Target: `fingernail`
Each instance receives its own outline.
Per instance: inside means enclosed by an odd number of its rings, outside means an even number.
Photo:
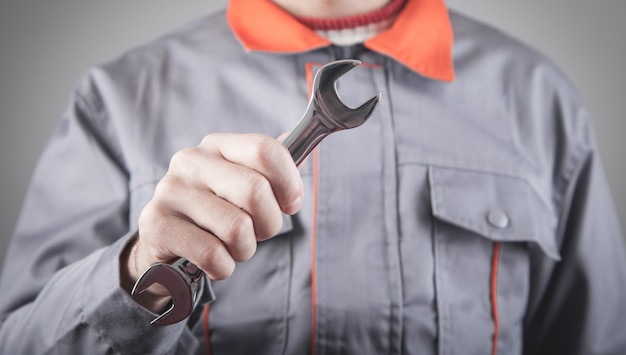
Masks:
[[[296,213],[300,210],[302,206],[303,200],[301,196],[300,196],[286,206],[284,212],[287,214],[292,215]]]

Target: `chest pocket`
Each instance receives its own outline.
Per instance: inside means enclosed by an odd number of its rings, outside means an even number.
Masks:
[[[555,236],[556,219],[550,209],[533,188],[524,180],[516,177],[441,167],[429,167],[430,200],[433,218],[436,302],[439,318],[439,346],[445,354],[489,354],[496,348],[498,354],[522,354],[523,321],[529,294],[530,259],[529,250],[541,250],[544,255],[555,260],[559,259]]]

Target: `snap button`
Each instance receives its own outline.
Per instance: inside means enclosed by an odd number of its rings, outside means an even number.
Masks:
[[[494,210],[489,212],[487,216],[487,220],[489,224],[496,228],[502,229],[507,227],[509,223],[509,219],[507,215],[502,211],[498,210]]]

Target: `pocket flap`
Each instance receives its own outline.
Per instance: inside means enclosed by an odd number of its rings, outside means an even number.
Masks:
[[[495,241],[520,242],[535,242],[547,256],[555,260],[560,260],[555,234],[556,220],[549,208],[540,198],[536,191],[524,180],[516,177],[466,170],[430,166],[429,171],[429,179],[431,191],[431,200],[433,215],[438,219],[472,231]]]

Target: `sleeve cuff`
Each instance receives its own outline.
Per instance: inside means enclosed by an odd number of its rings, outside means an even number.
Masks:
[[[113,348],[129,354],[166,353],[175,349],[179,339],[186,328],[186,321],[167,326],[156,326],[149,324],[156,315],[135,303],[128,293],[120,286],[119,265],[119,257],[126,245],[135,238],[135,233],[130,233],[96,255],[97,260],[87,276],[83,289],[84,297],[78,298],[86,302],[83,315],[87,324],[95,329],[106,342]]]

